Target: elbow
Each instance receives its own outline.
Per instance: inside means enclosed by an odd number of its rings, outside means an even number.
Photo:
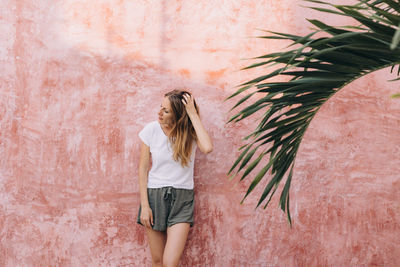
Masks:
[[[213,145],[209,145],[211,146],[208,146],[203,149],[203,153],[207,154],[212,152],[213,150]]]

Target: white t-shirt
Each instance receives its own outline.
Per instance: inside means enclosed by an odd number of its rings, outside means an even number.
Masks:
[[[196,143],[193,144],[189,165],[184,167],[178,162],[173,159],[173,151],[167,136],[164,133],[158,121],[154,121],[149,123],[139,132],[139,136],[146,145],[150,147],[152,162],[152,166],[148,175],[148,188],[159,188],[169,186],[176,188],[193,189],[194,185],[193,179],[194,159],[196,147]]]

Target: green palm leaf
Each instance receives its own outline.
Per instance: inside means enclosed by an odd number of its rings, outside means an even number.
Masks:
[[[309,7],[321,12],[350,17],[359,22],[359,26],[330,26],[318,20],[307,20],[317,28],[305,36],[267,31],[269,35],[259,37],[266,39],[280,39],[291,41],[287,51],[267,54],[253,59],[260,61],[245,68],[268,67],[270,72],[244,83],[227,99],[243,95],[232,110],[236,110],[241,106],[248,104],[237,112],[228,122],[235,123],[255,114],[263,114],[256,129],[243,139],[246,144],[240,149],[244,149],[227,174],[234,176],[243,170],[240,180],[250,176],[259,164],[263,166],[253,179],[242,201],[248,196],[266,175],[270,171],[270,179],[259,199],[258,206],[268,198],[264,208],[268,206],[281,181],[287,177],[281,193],[279,205],[286,214],[291,225],[289,206],[289,194],[296,155],[303,136],[311,121],[322,105],[339,90],[357,78],[383,68],[399,66],[400,60],[400,3],[389,0],[360,0],[356,5],[334,5],[323,1],[305,0],[314,4],[319,4],[325,7]],[[268,82],[273,77],[290,77],[287,82]],[[326,37],[313,39],[314,34],[323,32]],[[399,93],[391,97],[399,97]]]

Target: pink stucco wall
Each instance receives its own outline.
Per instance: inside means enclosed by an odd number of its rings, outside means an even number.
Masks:
[[[274,201],[268,210],[254,209],[258,195],[251,195],[243,205],[239,204],[248,183],[229,182],[225,175],[235,158],[241,137],[248,132],[249,121],[234,125],[225,125],[232,102],[222,101],[235,90],[234,86],[257,75],[257,71],[237,71],[250,62],[241,60],[280,49],[279,43],[248,38],[260,34],[259,29],[298,33],[306,33],[309,26],[304,17],[315,14],[300,7],[303,1],[287,0],[186,1],[72,0],[1,0],[0,16],[0,266],[145,266],[151,263],[143,229],[135,224],[139,201],[137,174],[139,141],[137,134],[147,121],[155,120],[162,94],[173,88],[187,88],[194,93],[200,105],[203,120],[214,140],[216,151],[206,156],[198,152],[195,172],[196,194],[196,226],[191,230],[182,266],[400,266],[400,100],[388,99],[391,94],[399,91],[398,83],[387,83],[390,76],[387,70],[367,76],[350,85],[326,103],[310,126],[298,155],[291,193],[292,229],[288,225],[285,216]]]

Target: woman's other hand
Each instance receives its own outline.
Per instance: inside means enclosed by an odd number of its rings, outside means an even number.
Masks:
[[[186,93],[183,95],[182,102],[185,106],[186,110],[189,115],[193,114],[197,114],[197,112],[194,103],[194,99],[192,95]]]
[[[153,226],[153,216],[151,208],[148,206],[144,206],[146,207],[141,207],[140,221],[145,227],[150,228]]]

